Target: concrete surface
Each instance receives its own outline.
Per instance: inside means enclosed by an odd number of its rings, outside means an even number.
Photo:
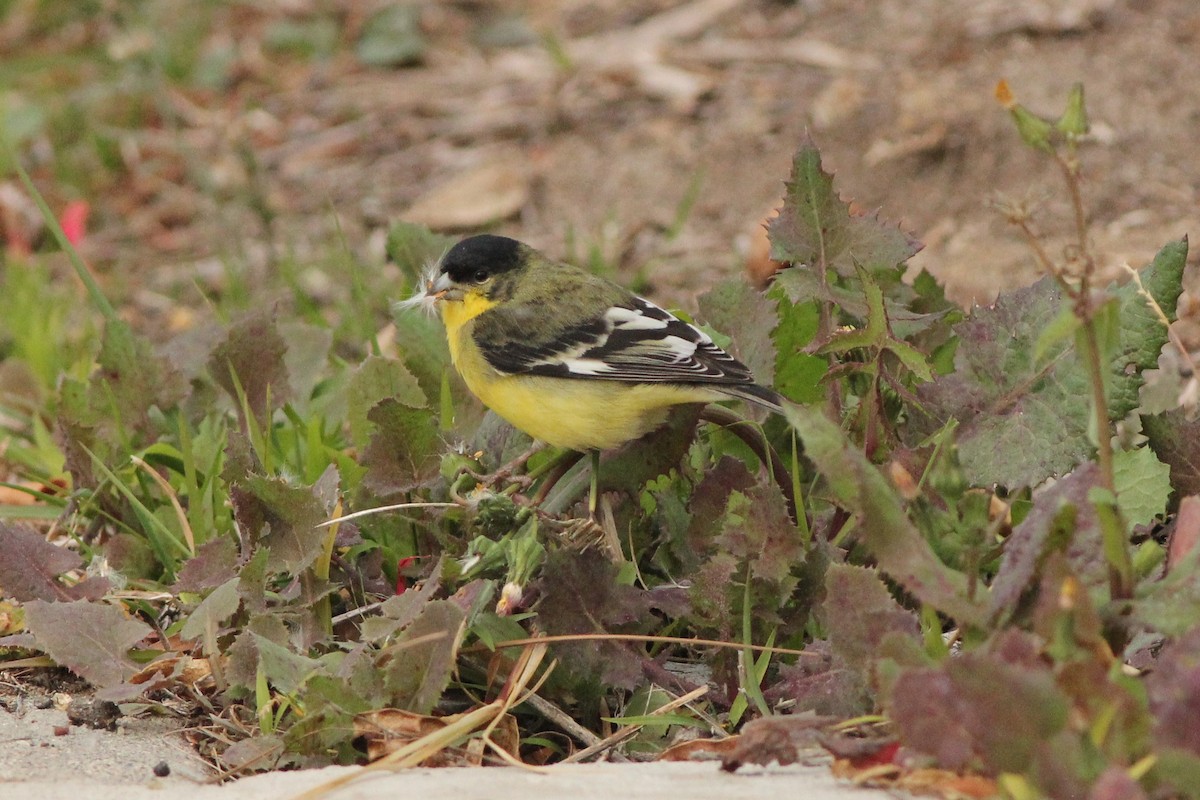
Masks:
[[[65,712],[48,709],[20,708],[14,714],[0,709],[0,800],[285,800],[359,768],[334,767],[318,770],[267,773],[218,786],[204,783],[208,770],[171,728],[178,726],[166,720],[133,720],[113,733],[69,725]],[[642,800],[685,797],[691,800],[758,800],[765,797],[788,797],[806,800],[874,800],[896,796],[886,792],[862,789],[834,779],[825,766],[745,767],[736,774],[723,773],[715,763],[600,764],[552,766],[544,775],[516,768],[416,769],[398,773],[375,773],[325,795],[326,800],[377,800],[382,797],[420,797],[426,800],[525,800],[531,796],[577,800]],[[164,761],[172,768],[167,778],[155,777],[154,766]]]

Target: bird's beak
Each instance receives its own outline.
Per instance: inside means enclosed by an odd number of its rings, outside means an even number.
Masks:
[[[427,283],[425,294],[434,302],[442,300],[459,301],[463,296],[463,290],[454,284],[446,273],[439,273]]]
[[[430,314],[436,313],[439,302],[443,300],[461,299],[461,290],[455,295],[456,289],[447,275],[440,273],[433,273],[424,279],[417,292],[410,298],[397,304],[398,309],[419,308]]]

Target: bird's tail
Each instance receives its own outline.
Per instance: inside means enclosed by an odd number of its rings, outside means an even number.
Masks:
[[[745,385],[723,386],[719,388],[721,392],[757,405],[778,414],[783,412],[784,398],[774,390],[757,384],[743,384]]]

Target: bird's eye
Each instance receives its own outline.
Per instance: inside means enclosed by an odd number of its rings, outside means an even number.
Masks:
[[[473,282],[478,283],[483,283],[490,277],[488,272],[485,270],[479,270],[474,273],[472,278]]]

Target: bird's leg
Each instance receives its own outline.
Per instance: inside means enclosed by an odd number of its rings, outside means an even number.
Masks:
[[[511,461],[501,467],[493,473],[493,477],[499,479],[503,479],[507,478],[526,465],[530,458],[542,449],[544,445],[540,442],[535,441],[530,447]]]
[[[598,483],[600,460],[600,451],[595,449],[590,451],[591,463],[591,474],[588,509],[589,509],[589,517],[593,522],[597,520],[598,497]]]
[[[526,489],[532,482],[532,478],[528,476],[517,477],[513,474],[521,469],[543,446],[540,442],[535,441],[528,449],[490,474],[478,474],[471,470],[467,470],[478,482],[487,486],[493,487],[500,483],[511,479],[520,484]]]

